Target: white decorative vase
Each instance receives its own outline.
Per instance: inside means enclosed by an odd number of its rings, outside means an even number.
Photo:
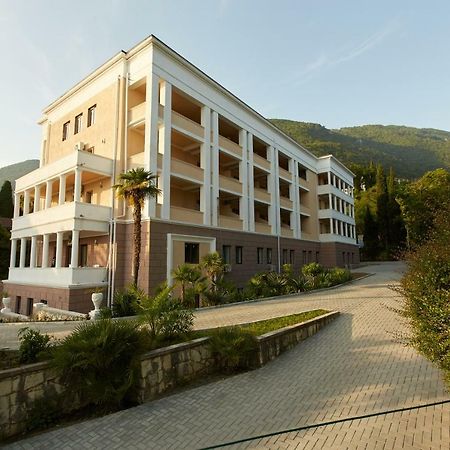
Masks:
[[[2,308],[1,312],[11,312],[10,306],[11,304],[11,298],[9,297],[4,297],[3,296],[2,301],[4,308]]]
[[[99,318],[100,318],[100,307],[103,300],[103,293],[92,293],[91,298],[92,301],[94,305],[94,310],[90,311],[89,314],[91,320],[95,320]]]

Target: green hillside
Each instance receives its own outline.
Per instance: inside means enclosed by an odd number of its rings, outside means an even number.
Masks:
[[[380,163],[387,168],[392,167],[398,177],[409,178],[418,178],[426,172],[441,167],[450,169],[450,132],[432,129],[420,129],[402,126],[396,126],[368,125],[331,130],[318,124],[279,119],[270,119],[275,125],[318,156],[332,154],[347,165],[353,164],[365,164],[371,162]]]
[[[15,180],[36,169],[39,167],[39,160],[31,159],[33,160],[28,160],[18,163],[3,167],[0,168],[0,187],[3,185],[4,181],[9,180],[14,187],[14,182]]]

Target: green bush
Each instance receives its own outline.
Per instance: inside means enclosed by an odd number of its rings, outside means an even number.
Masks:
[[[61,395],[54,394],[48,395],[47,394],[42,397],[34,400],[30,408],[27,412],[26,421],[26,427],[27,431],[40,430],[48,428],[57,424],[61,418],[61,402],[64,401]]]
[[[346,282],[351,280],[352,278],[351,272],[348,270],[343,268],[335,267],[336,268],[329,269],[328,273],[329,275],[329,280],[332,286]]]
[[[81,324],[54,349],[52,363],[59,373],[64,384],[70,387],[72,392],[79,396],[81,404],[93,404],[106,409],[120,406],[133,386],[139,367],[139,356],[145,349],[149,348],[149,344],[136,321],[114,321],[106,319]]]
[[[450,224],[448,220],[450,213],[450,207],[437,218],[437,219],[428,241],[407,255],[408,269],[401,281],[401,292],[404,296],[401,313],[407,318],[411,328],[411,333],[407,342],[444,370],[446,380],[450,386],[450,261]]]
[[[114,295],[114,299],[112,309],[112,317],[125,317],[132,316],[136,315],[142,298],[145,294],[142,290],[138,288],[133,285],[131,285],[126,288],[122,290],[117,291]]]
[[[306,264],[302,267],[301,271],[304,277],[315,277],[319,275],[324,272],[324,269],[319,263],[313,262]]]
[[[50,344],[51,337],[36,330],[26,327],[19,330],[18,336],[20,344],[19,349],[19,363],[24,364],[33,363],[43,359],[49,356]]]
[[[213,355],[218,366],[223,371],[227,373],[231,373],[236,371],[249,369],[254,366],[253,356],[256,350],[257,346],[256,340],[252,333],[246,331],[239,327],[226,327],[211,331],[209,344]]]
[[[148,326],[150,336],[152,340],[159,340],[172,339],[191,331],[193,324],[193,311],[184,307],[179,300],[171,297],[172,288],[166,286],[161,290],[157,291],[155,297],[145,296],[141,299],[140,308],[140,321]]]

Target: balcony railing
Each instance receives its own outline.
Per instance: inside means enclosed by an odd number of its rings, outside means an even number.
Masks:
[[[265,170],[269,172],[271,171],[271,163],[266,159],[255,153],[253,155],[253,160],[254,164]]]
[[[198,137],[202,139],[204,138],[204,127],[192,120],[172,110],[172,126],[177,129],[181,131],[187,131],[188,133]]]
[[[236,179],[221,175],[219,175],[219,187],[224,190],[234,192],[232,193],[242,194],[242,183]]]
[[[172,158],[171,161],[171,171],[172,173],[182,177],[188,177],[197,181],[203,184],[204,177],[204,173],[203,169],[194,165],[178,159]]]
[[[144,102],[139,104],[128,110],[128,126],[132,126],[140,124],[140,123],[145,121],[146,104],[145,100]]]
[[[287,170],[281,167],[279,167],[279,176],[282,178],[287,180],[288,181],[292,181],[292,174]]]
[[[293,233],[292,229],[291,229],[287,227],[281,227],[281,236],[286,237],[293,237]]]
[[[270,204],[271,200],[271,194],[265,190],[258,188],[254,188],[254,196],[255,200],[261,201]]]
[[[74,285],[93,285],[100,284],[107,281],[107,269],[103,267],[88,267],[72,268],[68,267],[56,268],[9,268],[9,274],[8,281],[18,283],[24,283],[36,285],[53,286],[62,286],[66,287]]]
[[[220,215],[219,218],[219,226],[224,228],[228,228],[232,229],[241,230],[243,229],[243,222],[240,218],[230,216]]]
[[[293,208],[293,202],[288,198],[281,196],[280,197],[280,206],[284,208],[291,209]]]
[[[255,231],[258,233],[271,234],[272,230],[270,225],[267,223],[265,223],[255,222]]]
[[[170,211],[170,216],[171,220],[190,223],[199,224],[203,224],[203,212],[195,210],[189,208],[185,208],[176,206],[171,206]]]
[[[219,136],[219,147],[224,150],[229,152],[239,158],[242,158],[242,149],[239,145],[232,141],[220,135]]]

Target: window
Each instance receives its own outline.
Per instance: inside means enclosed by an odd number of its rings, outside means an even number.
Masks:
[[[33,309],[33,305],[34,299],[32,298],[27,298],[26,313],[27,316],[31,316]]]
[[[222,257],[224,261],[224,263],[229,264],[231,263],[231,246],[227,245],[223,245],[222,250]]]
[[[267,264],[272,264],[272,248],[267,248],[266,251],[266,256]]]
[[[235,260],[236,264],[242,264],[243,252],[243,247],[241,246],[236,246],[235,251],[236,251],[235,256]]]
[[[312,250],[308,251],[308,263],[309,263],[313,262],[312,257],[312,251],[310,251]]]
[[[84,193],[85,197],[85,202],[88,203],[92,203],[92,201],[93,191],[88,191]]]
[[[263,264],[263,255],[264,249],[259,247],[257,249],[257,264]]]
[[[303,166],[299,164],[298,165],[298,176],[303,179],[306,180],[307,180],[307,169]]]
[[[289,259],[289,263],[292,265],[294,265],[295,261],[295,252],[294,250],[290,250]]]
[[[319,251],[316,251],[316,258],[315,262],[318,263],[319,263],[319,259],[321,258],[319,258],[320,254]]]
[[[302,253],[303,257],[303,264],[307,264],[307,251],[305,250],[304,249]]]
[[[199,244],[197,243],[185,243],[185,263],[194,264],[198,264],[199,262]]]
[[[82,128],[82,114],[80,114],[75,117],[74,134],[76,134],[80,132]]]
[[[68,140],[67,139],[69,135],[70,129],[70,121],[69,121],[63,124],[63,126],[62,141]]]
[[[283,264],[287,264],[288,262],[288,251],[287,249],[283,249],[282,252],[282,262]]]
[[[87,127],[89,127],[95,123],[96,109],[96,105],[92,105],[88,110],[87,123]]]
[[[88,251],[88,245],[86,244],[82,244],[81,246],[80,244],[79,261],[79,267],[87,267]]]
[[[22,312],[21,311],[21,296],[16,296],[15,312],[18,313]]]

